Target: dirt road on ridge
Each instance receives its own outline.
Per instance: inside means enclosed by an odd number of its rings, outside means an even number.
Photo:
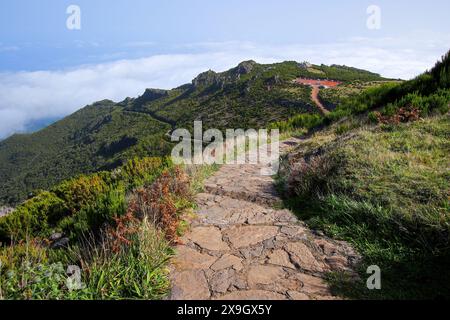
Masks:
[[[311,97],[312,100],[323,114],[325,115],[329,113],[330,111],[326,109],[320,100],[319,95],[320,90],[318,86],[312,86],[312,90]]]

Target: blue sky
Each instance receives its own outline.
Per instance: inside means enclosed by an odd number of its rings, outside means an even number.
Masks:
[[[295,0],[116,0],[38,0],[1,0],[0,5],[0,139],[15,132],[24,131],[47,119],[60,118],[93,101],[105,98],[116,100],[138,95],[147,87],[171,88],[189,81],[198,73],[206,69],[225,70],[245,59],[254,59],[260,62],[272,62],[284,60],[310,61],[316,63],[338,63],[369,69],[390,77],[410,78],[430,67],[450,47],[450,23],[448,19],[450,4],[448,0],[413,1],[399,0],[344,0],[340,1],[328,0],[307,1]],[[81,7],[81,30],[68,30],[66,9],[71,3]],[[366,10],[371,5],[377,5],[381,10],[381,30],[369,30],[366,25],[368,17]]]

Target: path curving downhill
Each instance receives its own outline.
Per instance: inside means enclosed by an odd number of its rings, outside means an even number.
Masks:
[[[319,109],[321,113],[325,115],[329,113],[330,113],[330,111],[324,107],[324,106],[320,100],[319,95],[320,90],[318,86],[312,86],[312,90],[311,97],[312,100],[316,105]]]
[[[275,190],[273,178],[269,176],[260,176],[260,170],[264,167],[259,164],[247,164],[243,165],[223,165],[217,173],[206,181],[205,192],[197,196],[198,209],[196,219],[192,222],[190,231],[182,238],[182,244],[176,248],[177,253],[171,264],[171,274],[172,288],[170,300],[206,300],[210,299],[231,300],[283,300],[336,299],[323,279],[328,271],[350,271],[358,258],[356,254],[348,244],[332,240],[311,231],[288,210],[276,209],[276,204],[282,202]],[[291,139],[281,143],[281,150],[285,152],[299,140]]]

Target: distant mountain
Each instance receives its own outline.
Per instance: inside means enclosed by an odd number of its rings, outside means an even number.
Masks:
[[[222,73],[208,71],[199,75],[190,83],[171,90],[147,89],[143,95],[137,98],[128,98],[118,103],[108,100],[101,101],[85,107],[77,112],[33,134],[17,134],[0,142],[0,204],[14,205],[24,200],[34,190],[47,188],[61,181],[79,174],[111,169],[123,164],[125,160],[135,157],[167,155],[173,144],[166,138],[166,133],[175,128],[192,128],[194,120],[202,120],[205,128],[260,128],[276,121],[285,120],[300,113],[319,113],[310,98],[310,88],[296,84],[292,81],[299,77],[340,80],[345,84],[355,81],[373,81],[386,80],[379,75],[366,71],[344,66],[333,66],[302,64],[295,62],[286,62],[268,65],[258,64],[253,61],[245,61],[234,68]]]

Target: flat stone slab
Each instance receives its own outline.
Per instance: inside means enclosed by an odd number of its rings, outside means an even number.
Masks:
[[[295,291],[287,291],[289,298],[293,299],[291,300],[303,301],[307,300],[311,300],[309,296],[304,293]]]
[[[323,263],[317,260],[315,256],[311,253],[311,249],[302,242],[292,242],[285,245],[284,249],[289,253],[291,261],[302,269],[311,271],[316,272],[323,272],[325,267]]]
[[[285,267],[293,269],[295,269],[295,267],[291,262],[289,256],[289,255],[286,251],[279,249],[278,250],[274,250],[268,257],[269,258],[268,263],[271,264]]]
[[[250,288],[254,288],[259,285],[266,285],[273,284],[279,280],[284,278],[285,274],[284,270],[280,267],[270,266],[266,266],[251,266],[248,272],[248,283]]]
[[[296,279],[297,279],[301,281],[303,285],[301,289],[301,292],[320,296],[330,296],[331,294],[329,289],[327,285],[323,279],[305,274],[300,273],[295,275]]]
[[[193,249],[186,246],[178,246],[176,250],[178,255],[174,258],[172,262],[176,269],[179,270],[203,269],[207,269],[218,259],[215,257],[207,254],[203,254]]]
[[[225,236],[227,237],[234,248],[243,248],[263,242],[263,241],[274,237],[278,234],[279,228],[275,226],[240,226],[229,229],[225,231]]]
[[[242,259],[236,256],[229,254],[225,254],[211,266],[211,270],[217,271],[231,267],[237,271],[243,270]]]
[[[235,281],[235,277],[236,273],[233,269],[226,269],[213,273],[213,274],[209,282],[212,290],[217,293],[226,293]]]
[[[209,299],[211,295],[209,289],[207,281],[203,271],[201,270],[189,270],[175,273],[172,278],[171,300],[204,300]]]
[[[222,234],[220,230],[215,227],[211,226],[209,227],[197,227],[193,228],[187,238],[202,248],[213,251],[224,251],[229,250],[229,246],[222,240]]]

